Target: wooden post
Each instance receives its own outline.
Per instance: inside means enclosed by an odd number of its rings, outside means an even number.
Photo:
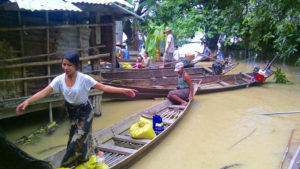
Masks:
[[[51,53],[50,52],[50,32],[49,27],[47,27],[46,32],[46,40],[47,38],[46,50],[47,54]],[[49,102],[49,113],[50,123],[54,122],[53,121],[52,103],[53,102]],[[50,64],[48,64],[47,67],[47,75],[49,76],[48,80],[48,84],[50,84],[51,78],[50,80],[51,70]],[[46,25],[49,26],[49,22],[48,11],[45,12],[46,18]],[[47,61],[49,62],[50,60],[50,56],[51,55],[47,55]]]
[[[50,37],[49,33],[50,35],[49,26],[46,30],[46,36],[47,42],[46,46],[47,48],[46,50],[47,54],[51,53],[50,52]],[[51,74],[50,66],[48,63],[47,68],[47,75],[50,76]],[[49,25],[48,11],[46,11],[46,23],[48,27]],[[50,61],[50,56],[51,55],[47,55],[47,61]],[[49,77],[48,79],[48,83],[50,83],[51,79]]]
[[[100,45],[101,43],[101,26],[97,26],[96,28],[95,26],[95,45]],[[100,59],[95,60],[91,61],[93,70],[99,70],[101,69],[100,64]],[[101,20],[100,22],[100,14],[98,11],[96,14],[96,24],[100,24]],[[100,53],[101,53],[100,49],[98,47],[98,51],[95,52]]]
[[[24,56],[24,42],[23,31],[21,30],[19,31],[20,39],[21,55],[23,58]],[[27,86],[27,81],[25,81],[23,82],[24,92],[24,96],[27,96],[28,95]],[[18,11],[18,22],[20,27],[22,24],[22,20],[21,13],[22,12]],[[26,69],[27,68],[23,67],[23,76],[25,79],[27,75],[26,74]]]
[[[102,110],[101,106],[102,100],[102,94],[100,95],[96,95],[92,97],[92,103],[94,110],[94,116],[99,117],[101,116]]]
[[[77,29],[79,36],[79,43],[80,47],[79,45],[80,49],[82,48],[82,42],[81,33],[81,29],[79,26]],[[82,73],[83,71],[83,62],[81,62],[81,64],[80,69]],[[80,57],[83,57],[83,54],[82,49],[80,52]]]
[[[52,106],[52,102],[50,102],[49,105],[49,113],[50,123],[54,122],[53,121],[53,115]]]
[[[116,28],[115,19],[112,15],[112,44],[113,42],[112,47],[112,57],[111,55],[112,59],[112,71],[115,72],[116,70],[116,55],[115,51],[116,39]]]

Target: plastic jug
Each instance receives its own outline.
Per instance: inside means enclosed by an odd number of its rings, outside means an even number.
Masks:
[[[105,164],[104,159],[104,153],[102,151],[98,151],[97,158],[97,163],[95,167],[95,169],[108,169],[109,167]]]
[[[160,134],[164,129],[164,125],[162,119],[159,115],[154,115],[153,118],[153,129],[156,135]]]

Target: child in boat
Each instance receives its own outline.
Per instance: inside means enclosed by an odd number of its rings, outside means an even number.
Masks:
[[[146,50],[144,53],[144,57],[142,65],[142,67],[146,68],[144,67],[149,67],[150,65],[150,56],[149,58],[148,53]]]
[[[141,69],[143,61],[143,58],[140,56],[139,55],[136,59],[136,64],[132,67],[135,69]]]

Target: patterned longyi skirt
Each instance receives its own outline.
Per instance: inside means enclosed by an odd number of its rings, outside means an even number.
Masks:
[[[86,103],[78,105],[72,105],[66,102],[66,106],[70,121],[71,121],[71,127],[66,152],[61,163],[62,168],[63,167],[69,167],[76,166],[88,160],[89,156],[94,153],[94,145],[92,135],[92,125],[94,113],[93,109],[89,101],[86,102]]]

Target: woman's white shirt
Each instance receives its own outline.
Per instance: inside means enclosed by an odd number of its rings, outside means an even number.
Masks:
[[[62,74],[54,78],[50,85],[53,89],[54,92],[58,92],[62,93],[66,101],[71,104],[76,105],[82,104],[86,102],[88,99],[88,94],[91,88],[96,85],[97,81],[95,80],[91,77],[82,73],[78,72],[77,73],[76,81],[72,87],[68,87],[65,82],[65,73]]]

